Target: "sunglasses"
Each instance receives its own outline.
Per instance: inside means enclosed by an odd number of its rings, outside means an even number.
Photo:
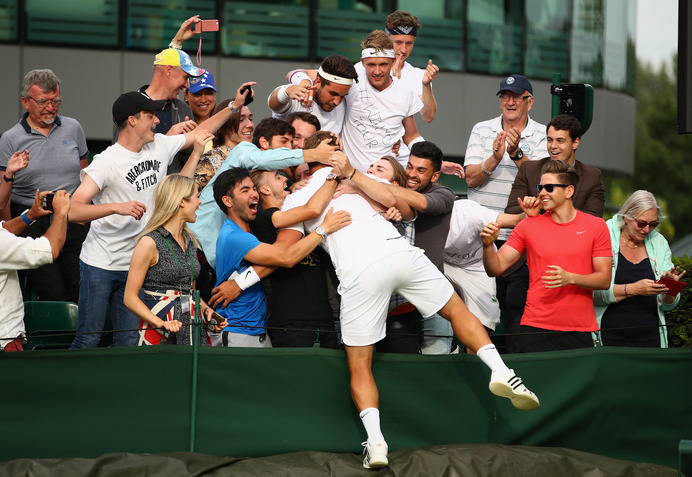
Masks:
[[[547,191],[545,192],[551,193],[553,192],[555,187],[558,187],[565,188],[569,186],[565,184],[537,184],[536,187],[538,193],[540,193],[543,188]]]
[[[655,229],[660,223],[661,222],[657,220],[649,222],[644,221],[635,219],[632,220],[636,223],[637,227],[642,229],[646,227],[648,225],[650,229]]]

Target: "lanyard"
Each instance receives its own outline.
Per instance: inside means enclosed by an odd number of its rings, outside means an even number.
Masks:
[[[163,237],[166,242],[168,247],[174,258],[179,270],[179,276],[180,294],[183,295],[182,288],[182,281],[183,271],[180,263],[175,252],[172,247],[167,237]],[[194,280],[193,277],[194,270],[192,256],[190,248],[188,246],[188,252],[190,260],[190,283],[189,292],[191,295],[193,288],[193,284]]]

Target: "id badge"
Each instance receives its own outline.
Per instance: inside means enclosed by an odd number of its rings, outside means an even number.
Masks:
[[[191,296],[187,295],[181,295],[180,299],[181,303],[181,313],[184,315],[188,315],[190,314],[191,306]]]

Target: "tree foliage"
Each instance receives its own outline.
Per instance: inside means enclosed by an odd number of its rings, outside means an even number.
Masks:
[[[680,135],[677,131],[677,57],[672,57],[673,75],[666,64],[656,70],[648,64],[637,62],[637,84],[636,89],[637,105],[635,155],[635,170],[631,182],[631,190],[644,189],[649,191],[666,204],[668,217],[673,226],[666,234],[668,239],[680,239],[692,232],[692,135]]]

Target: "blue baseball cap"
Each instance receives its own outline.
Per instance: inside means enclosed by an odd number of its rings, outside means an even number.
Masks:
[[[188,54],[181,50],[172,48],[168,48],[157,54],[155,58],[154,65],[167,65],[178,66],[189,75],[193,77],[201,76],[205,70],[194,66]]]
[[[196,93],[204,89],[211,89],[217,91],[214,80],[213,76],[209,70],[204,70],[204,72],[201,76],[197,77],[193,77],[189,79],[189,84],[188,91],[192,93]]]
[[[531,84],[529,80],[525,77],[517,74],[513,74],[508,77],[503,79],[500,84],[500,89],[497,94],[499,95],[502,91],[510,91],[516,94],[522,94],[526,91],[533,95],[533,89]]]

